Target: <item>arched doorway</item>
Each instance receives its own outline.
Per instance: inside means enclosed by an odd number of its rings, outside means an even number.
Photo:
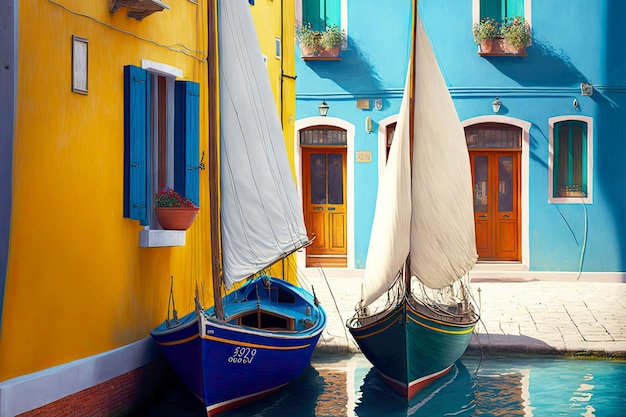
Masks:
[[[522,129],[515,126],[498,123],[481,123],[465,127],[465,132],[472,172],[474,199],[474,215],[477,249],[480,261],[510,261],[521,262],[521,200],[520,195],[522,139]]]

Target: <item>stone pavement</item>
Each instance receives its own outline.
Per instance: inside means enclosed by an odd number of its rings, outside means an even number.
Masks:
[[[481,317],[468,350],[481,350],[486,353],[513,353],[591,355],[626,358],[626,283],[594,281],[550,281],[498,279],[473,279],[471,284],[475,300],[480,307]],[[345,321],[354,315],[354,306],[358,300],[362,270],[325,270],[306,268],[301,284],[310,289],[310,284],[328,314],[328,325],[317,347],[318,352],[359,352],[358,348],[345,326]]]

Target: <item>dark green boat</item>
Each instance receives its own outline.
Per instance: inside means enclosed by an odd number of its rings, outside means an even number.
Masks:
[[[466,350],[479,315],[471,297],[468,272],[474,267],[477,259],[474,224],[474,198],[479,196],[480,184],[473,187],[464,131],[428,39],[423,29],[414,4],[414,47],[402,104],[386,167],[379,183],[377,201],[360,301],[355,316],[347,321],[347,326],[363,353],[392,388],[408,400],[428,384],[447,373]]]

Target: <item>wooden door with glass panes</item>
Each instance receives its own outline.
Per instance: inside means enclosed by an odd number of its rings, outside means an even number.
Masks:
[[[346,235],[347,231],[345,178],[346,168],[346,148],[302,148],[303,182],[303,195],[306,227],[310,236],[315,234],[315,238],[307,250],[307,266],[343,267],[347,266],[347,244]]]
[[[512,126],[491,124],[466,128],[466,136],[470,155],[474,200],[474,214],[477,250],[480,261],[521,261],[520,242],[520,177],[521,133],[520,129]]]

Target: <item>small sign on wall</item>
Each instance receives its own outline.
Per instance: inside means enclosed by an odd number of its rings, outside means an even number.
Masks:
[[[367,162],[371,162],[372,160],[372,152],[370,151],[357,151],[356,154],[356,162],[358,163]]]
[[[73,35],[72,36],[72,91],[78,93],[87,95],[88,91],[88,39]]]
[[[368,110],[370,107],[370,103],[369,99],[357,99],[357,109]]]

